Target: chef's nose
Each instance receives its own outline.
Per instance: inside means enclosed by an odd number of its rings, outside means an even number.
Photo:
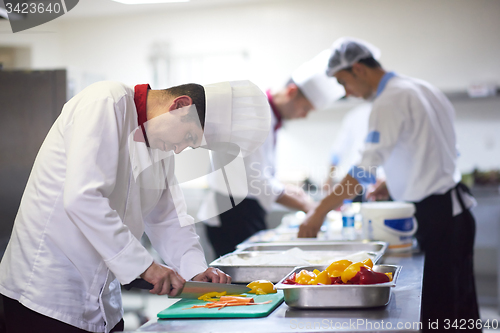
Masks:
[[[174,146],[174,151],[177,155],[178,154],[184,150],[187,146],[188,145],[183,144],[179,144]]]

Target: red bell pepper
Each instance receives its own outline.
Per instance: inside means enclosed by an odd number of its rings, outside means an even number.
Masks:
[[[296,273],[294,272],[293,274],[288,277],[288,278],[283,281],[283,284],[293,285],[297,285],[300,284],[295,281],[296,275]]]
[[[354,284],[366,285],[367,284],[376,284],[390,282],[390,279],[386,274],[373,271],[361,265],[360,269],[356,275],[348,281]]]

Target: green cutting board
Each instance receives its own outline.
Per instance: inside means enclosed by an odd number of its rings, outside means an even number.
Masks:
[[[279,289],[276,294],[261,295],[247,294],[249,297],[253,297],[255,303],[265,302],[271,300],[271,303],[259,305],[240,306],[226,307],[219,310],[219,308],[202,308],[186,309],[196,305],[202,305],[207,303],[200,300],[182,299],[164,310],[158,313],[158,318],[162,319],[185,318],[247,318],[262,317],[266,316],[274,310],[279,305],[283,302],[283,292]]]

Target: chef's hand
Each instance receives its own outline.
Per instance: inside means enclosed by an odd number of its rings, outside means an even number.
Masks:
[[[367,200],[374,201],[383,201],[388,200],[390,195],[389,194],[385,181],[377,180],[376,184],[372,185],[374,186],[368,190],[366,196]]]
[[[325,217],[320,214],[313,209],[306,216],[304,222],[300,225],[298,235],[299,238],[305,238],[316,237],[323,223]]]
[[[149,291],[150,293],[159,295],[163,295],[167,294],[173,298],[181,293],[185,283],[185,279],[180,276],[176,271],[164,265],[161,265],[155,262],[153,262],[149,268],[142,274],[141,273],[141,278],[154,285],[154,288]]]
[[[276,202],[285,206],[289,208],[306,212],[306,213],[314,208],[316,204],[309,195],[306,194],[302,188],[293,185],[285,184],[283,193],[277,198]]]
[[[231,277],[220,270],[216,268],[208,268],[203,272],[199,274],[198,274],[191,279],[194,281],[208,282],[217,283],[231,283]]]

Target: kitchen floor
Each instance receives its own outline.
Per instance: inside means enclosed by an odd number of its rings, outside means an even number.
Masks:
[[[179,299],[171,299],[166,296],[151,295],[146,291],[123,291],[123,304],[125,312],[124,318],[125,324],[125,330],[134,330],[149,320],[156,318],[156,314],[176,302]],[[480,306],[480,315],[484,322],[489,319],[489,322],[497,329],[484,329],[484,331],[495,333],[500,333],[500,314],[497,307],[497,282],[495,276],[476,276],[477,289]]]

